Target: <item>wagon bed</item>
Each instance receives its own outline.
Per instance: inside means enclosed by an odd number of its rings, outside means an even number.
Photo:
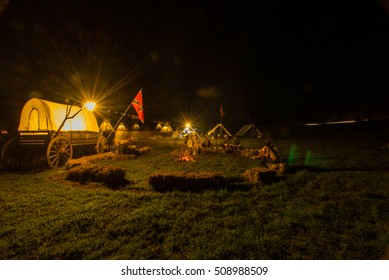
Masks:
[[[73,157],[74,148],[78,148],[85,153],[101,153],[108,150],[106,138],[100,133],[95,116],[90,112],[83,108],[56,103],[36,98],[31,98],[24,106],[21,115],[17,137],[12,138],[5,143],[1,153],[1,158],[5,166],[11,169],[18,169],[32,167],[44,154],[50,167],[60,167]]]

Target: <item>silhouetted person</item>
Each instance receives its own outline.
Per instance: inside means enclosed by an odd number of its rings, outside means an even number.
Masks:
[[[280,161],[280,157],[278,153],[275,149],[271,144],[270,142],[266,142],[265,146],[264,146],[258,150],[258,155],[252,157],[252,159],[256,159],[260,158],[263,159],[264,162],[279,163]]]

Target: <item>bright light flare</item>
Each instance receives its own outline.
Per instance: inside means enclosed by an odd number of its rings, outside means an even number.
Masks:
[[[96,103],[91,101],[88,102],[87,101],[84,105],[84,109],[85,108],[89,111],[93,111],[96,107]]]
[[[180,127],[183,127],[185,129],[192,129],[194,125],[196,125],[195,123],[195,121],[196,123],[195,118],[191,117],[193,118],[186,116],[182,116],[178,122],[180,125]]]
[[[180,129],[184,129],[181,131],[184,133],[189,133],[197,131],[197,129],[199,126],[199,115],[194,113],[187,113],[181,112],[180,115],[180,117],[174,121],[178,123]]]

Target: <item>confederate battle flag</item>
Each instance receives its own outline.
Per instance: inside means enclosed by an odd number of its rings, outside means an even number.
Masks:
[[[132,104],[134,108],[138,114],[138,119],[142,121],[143,124],[144,122],[144,117],[143,106],[142,89],[141,89],[136,96],[132,102]]]

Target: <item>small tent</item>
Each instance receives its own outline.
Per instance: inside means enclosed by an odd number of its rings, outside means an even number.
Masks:
[[[126,126],[122,121],[117,127],[116,130],[123,131],[127,131],[128,130]]]
[[[132,127],[132,130],[140,130],[141,129],[140,126],[136,121]]]
[[[160,128],[160,133],[173,133],[173,130],[169,123],[170,122],[166,122],[164,123],[163,124],[161,130]]]
[[[245,136],[253,138],[262,138],[263,134],[254,124],[246,124],[234,135],[240,137],[241,137]]]
[[[112,125],[109,120],[104,120],[100,125],[99,130],[100,128],[100,132],[105,133],[109,133],[114,131],[114,129]]]
[[[210,130],[207,134],[208,136],[214,133],[217,134],[221,135],[219,136],[225,135],[232,136],[230,132],[224,127],[222,123],[217,124],[212,130]]]
[[[163,126],[163,123],[165,122],[159,121],[157,123],[156,130],[161,130]]]

